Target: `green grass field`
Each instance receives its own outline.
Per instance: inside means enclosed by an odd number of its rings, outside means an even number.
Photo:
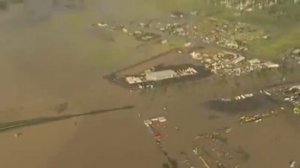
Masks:
[[[244,13],[238,17],[234,15],[236,11],[230,9],[226,9],[222,7],[204,7],[203,10],[207,9],[204,13],[209,16],[212,16],[231,21],[239,21],[246,22],[252,24],[261,28],[270,35],[270,39],[266,40],[263,39],[254,41],[250,44],[250,51],[255,55],[266,58],[277,59],[283,55],[284,53],[292,48],[300,47],[300,4],[294,5],[288,4],[284,4],[273,9],[248,13]],[[283,16],[277,16],[269,11],[287,11]]]
[[[225,8],[221,6],[214,6],[207,4],[208,0],[173,0],[172,2],[167,0],[161,1],[156,0],[151,2],[153,7],[157,7],[161,10],[169,11],[176,10],[180,10],[185,12],[190,11],[195,9],[199,10],[200,16],[210,16],[235,22],[235,21],[239,21],[246,22],[252,24],[261,28],[270,35],[270,39],[266,40],[259,40],[253,41],[250,45],[250,51],[255,55],[266,58],[277,59],[284,53],[292,48],[300,47],[300,3],[296,4],[291,4],[291,2],[287,1],[284,3],[271,9],[262,10],[258,10],[254,12],[247,13],[243,12],[240,16],[236,16],[237,11],[230,9]],[[278,15],[279,11],[284,11],[284,15]],[[152,4],[160,4],[158,7]]]
[[[169,13],[176,10],[184,12],[189,12],[193,10],[198,10],[199,16],[196,20],[200,20],[204,17],[214,17],[234,22],[238,21],[250,23],[268,33],[271,37],[267,40],[256,40],[251,42],[249,47],[250,51],[249,52],[256,56],[273,60],[279,59],[281,55],[292,48],[300,47],[300,5],[283,5],[271,10],[264,10],[248,13],[244,13],[239,16],[236,15],[237,11],[219,6],[214,6],[207,4],[207,0],[155,0],[151,1],[141,0],[133,0],[138,7],[134,10],[128,9],[124,9],[124,15],[126,15],[127,21],[130,20],[138,22],[153,18],[161,18],[168,17]],[[90,46],[89,53],[86,54],[92,55],[92,60],[96,63],[102,66],[114,65],[117,63],[125,63],[136,60],[142,60],[145,56],[154,55],[164,50],[162,45],[151,45],[143,51],[143,49],[139,49],[142,53],[136,51],[135,46],[139,44],[131,38],[123,35],[113,34],[115,41],[107,44],[105,41],[100,42],[94,46]],[[75,25],[81,25],[83,19],[69,17]],[[174,47],[181,46],[185,41],[176,41],[172,43]],[[276,16],[276,12],[281,10],[284,10],[288,12],[282,16]]]

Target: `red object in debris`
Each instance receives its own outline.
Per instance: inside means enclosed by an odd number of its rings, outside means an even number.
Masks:
[[[160,133],[156,133],[155,135],[154,133],[154,139],[159,142],[161,141],[161,137],[162,137]]]

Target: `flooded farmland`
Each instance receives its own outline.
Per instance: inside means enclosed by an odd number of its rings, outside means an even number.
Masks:
[[[155,0],[149,1],[135,0],[0,0],[0,147],[3,151],[0,155],[0,167],[9,168],[92,168],[97,167],[114,168],[118,167],[131,168],[267,168],[300,168],[300,153],[298,149],[300,137],[300,118],[299,114],[300,98],[300,31],[300,2],[295,0],[285,1],[264,1],[260,2],[249,0],[238,3],[234,0]],[[107,80],[107,76],[114,74],[128,86],[135,84],[136,88],[124,87],[111,79]],[[194,75],[191,80],[187,77]]]

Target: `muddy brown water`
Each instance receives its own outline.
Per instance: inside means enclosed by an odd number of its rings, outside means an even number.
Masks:
[[[44,117],[54,117],[62,115],[76,114],[97,109],[106,109],[133,104],[135,108],[126,112],[122,111],[95,116],[89,116],[11,130],[0,134],[0,166],[7,168],[68,168],[97,167],[114,168],[118,167],[131,168],[162,168],[168,160],[154,142],[153,138],[144,125],[142,120],[155,116],[166,115],[168,119],[168,137],[163,144],[168,156],[176,161],[179,167],[184,167],[183,160],[180,153],[185,152],[194,165],[201,168],[203,164],[192,153],[192,142],[196,135],[225,127],[232,127],[233,131],[228,136],[228,142],[239,146],[249,154],[249,160],[241,164],[241,167],[251,168],[256,167],[267,167],[278,168],[287,167],[291,160],[295,160],[300,164],[300,153],[296,147],[300,141],[299,126],[299,118],[290,113],[271,118],[259,124],[240,126],[237,117],[217,112],[203,106],[204,102],[218,97],[233,96],[246,91],[253,91],[281,80],[280,72],[267,72],[262,75],[247,76],[235,79],[221,79],[214,77],[156,88],[150,92],[130,92],[126,89],[117,86],[102,78],[105,75],[164,52],[173,47],[158,47],[153,44],[137,48],[141,43],[121,33],[108,32],[94,29],[93,24],[103,20],[118,24],[157,18],[166,17],[170,11],[179,8],[190,9],[194,8],[194,1],[170,1],[116,0],[75,0],[71,1],[31,0],[24,0],[23,3],[9,3],[6,10],[0,10],[0,123]],[[287,75],[287,80],[299,79],[299,70],[297,69]],[[62,114],[57,113],[57,105],[67,101],[68,106]],[[218,116],[213,120],[208,120],[211,115]]]

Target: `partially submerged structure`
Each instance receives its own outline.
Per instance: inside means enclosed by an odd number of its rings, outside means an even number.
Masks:
[[[150,132],[157,144],[160,144],[162,140],[163,136],[164,138],[164,132],[163,134],[165,127],[166,129],[167,123],[167,118],[164,116],[158,116],[160,117],[156,117],[149,119],[145,120],[144,123],[146,127],[148,127]]]
[[[205,51],[193,51],[189,54],[193,59],[198,60],[208,69],[213,73],[218,75],[227,76],[238,76],[252,72],[267,69],[274,69],[279,68],[279,64],[268,61],[263,61],[256,58],[251,59],[247,59],[247,58],[239,54],[233,52],[223,51],[216,52],[216,51],[211,52],[207,51],[203,50]]]
[[[296,85],[285,86],[285,85],[273,88],[272,88],[268,91],[270,92],[279,99],[284,101],[289,102],[295,106],[300,105],[300,84],[296,84]]]
[[[285,3],[292,3],[296,4],[300,1],[298,0],[259,0],[261,1],[253,0],[243,0],[245,1],[237,0],[217,0],[215,4],[219,4],[227,8],[234,9],[239,11],[254,12],[258,10],[263,10],[277,7],[284,4]]]
[[[125,82],[130,85],[136,85],[138,84],[140,88],[147,87],[147,85],[151,87],[152,85],[164,82],[166,81],[175,80],[191,79],[191,77],[195,77],[199,75],[203,75],[200,68],[192,65],[179,65],[177,66],[173,65],[175,66],[158,67],[154,67],[143,72],[135,75],[130,75],[125,77]],[[205,76],[207,75],[206,73]]]
[[[142,72],[130,75],[111,75],[110,80],[127,87],[134,88],[141,88],[139,89],[148,88],[152,88],[157,85],[169,82],[174,82],[195,79],[197,79],[209,76],[211,73],[201,66],[198,66],[190,64],[184,64],[182,65],[176,65],[164,66],[162,65],[153,67],[149,69],[142,71]]]
[[[157,70],[146,70],[146,71],[142,73],[137,75],[127,76],[125,79],[128,84],[144,83],[151,82],[161,81],[169,79],[180,78],[186,76],[192,76],[198,74],[198,72],[195,68],[191,67],[187,67],[187,68],[178,69],[178,70],[173,69]]]
[[[229,130],[231,129],[226,129],[223,131],[216,131],[209,133],[205,133],[197,136],[194,141],[193,143],[195,147],[194,146],[193,152],[202,163],[205,168],[235,168],[239,167],[241,166],[239,165],[248,160],[249,156],[247,152],[246,152],[241,148],[233,145],[227,142],[226,134],[231,131]]]
[[[282,59],[287,63],[294,64],[296,64],[300,65],[300,48],[296,48],[292,50]]]

